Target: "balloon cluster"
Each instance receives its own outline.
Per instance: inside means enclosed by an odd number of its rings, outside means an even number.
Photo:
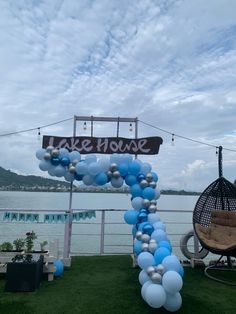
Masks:
[[[51,176],[64,177],[67,181],[71,182],[75,180],[80,181],[88,186],[95,185],[101,186],[110,183],[115,188],[120,188],[125,183],[132,188],[132,195],[138,196],[143,194],[146,198],[152,198],[154,195],[159,196],[159,191],[153,192],[156,185],[157,178],[154,174],[148,173],[151,171],[151,167],[148,163],[144,163],[138,160],[134,160],[131,154],[113,154],[108,157],[104,156],[98,159],[94,154],[86,155],[84,159],[81,159],[81,154],[77,151],[70,152],[65,148],[58,149],[51,146],[49,146],[45,149],[38,149],[35,156],[40,160],[39,167],[42,171],[47,171]],[[140,186],[141,183],[142,189]]]
[[[182,289],[184,270],[178,259],[172,252],[172,246],[167,236],[165,224],[161,221],[157,211],[156,200],[159,196],[159,192],[156,188],[156,183],[158,179],[157,175],[149,169],[147,174],[140,173],[137,176],[138,183],[132,185],[130,189],[132,197],[131,203],[133,208],[125,212],[124,219],[128,224],[133,225],[134,245],[134,252],[137,258],[137,262],[141,269],[139,276],[139,281],[142,286],[141,293],[142,297],[151,307],[156,308],[164,307],[168,311],[173,312],[178,310],[182,304],[182,298],[179,292]]]
[[[184,273],[183,268],[176,256],[172,254],[172,248],[167,236],[165,224],[161,221],[157,212],[157,200],[160,196],[160,192],[157,187],[158,177],[156,173],[152,171],[151,165],[134,158],[129,154],[113,154],[108,157],[102,157],[98,159],[95,155],[89,154],[82,160],[79,151],[74,151],[70,152],[64,148],[57,149],[51,146],[44,149],[39,149],[36,153],[36,157],[40,160],[39,167],[42,171],[47,171],[51,176],[63,177],[70,182],[74,180],[80,181],[89,186],[93,185],[97,185],[101,186],[109,183],[115,188],[119,188],[125,183],[130,187],[131,201],[133,209],[127,210],[124,215],[125,222],[133,226],[134,246],[134,251],[137,257],[138,264],[142,269],[139,276],[139,281],[142,286],[141,293],[143,298],[151,307],[156,308],[162,307],[171,312],[176,311],[182,306],[182,299],[179,292],[182,288],[183,282],[182,278]]]

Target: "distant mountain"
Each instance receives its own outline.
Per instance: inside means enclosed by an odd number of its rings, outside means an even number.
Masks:
[[[44,178],[39,176],[29,175],[19,175],[9,170],[3,169],[5,168],[0,167],[0,190],[4,190],[27,191],[68,191],[70,187],[70,183],[62,181]]]

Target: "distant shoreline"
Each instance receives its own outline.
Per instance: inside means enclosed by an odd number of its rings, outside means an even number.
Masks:
[[[52,193],[50,192],[63,193],[67,193],[71,190],[67,189],[68,190],[48,189],[0,189],[0,192],[42,192],[46,193],[44,192]],[[123,190],[103,189],[105,190],[81,189],[79,190],[73,189],[73,193],[102,193],[125,194],[129,194],[129,190]],[[182,190],[178,191],[172,190],[161,190],[161,195],[173,195],[196,196],[201,194],[201,192],[195,192]]]

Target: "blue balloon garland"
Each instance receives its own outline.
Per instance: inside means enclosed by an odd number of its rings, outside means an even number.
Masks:
[[[143,298],[151,307],[156,308],[164,307],[168,311],[176,311],[182,306],[182,299],[180,293],[183,283],[182,279],[184,272],[183,268],[178,259],[172,252],[172,247],[167,235],[165,224],[161,221],[157,211],[157,200],[160,196],[160,190],[157,188],[158,176],[153,170],[149,163],[144,163],[128,154],[113,154],[109,157],[102,157],[98,159],[96,156],[91,154],[82,159],[80,153],[76,151],[69,152],[66,148],[57,149],[50,146],[45,149],[39,149],[36,153],[36,157],[40,160],[39,167],[42,171],[47,171],[51,176],[64,177],[66,181],[80,181],[87,185],[103,186],[109,182],[115,188],[120,188],[125,182],[130,188],[132,209],[127,210],[124,215],[124,219],[126,223],[132,225],[132,233],[134,237],[134,252],[139,266],[142,269],[139,276],[139,281],[142,286],[141,293]],[[58,273],[63,272],[62,268],[58,267]]]

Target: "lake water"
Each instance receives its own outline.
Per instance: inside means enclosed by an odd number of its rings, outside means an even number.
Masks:
[[[124,212],[118,210],[126,210],[131,208],[130,196],[126,194],[114,193],[73,193],[73,198],[72,207],[75,211],[97,209],[96,216],[90,219],[80,220],[73,223],[71,250],[73,254],[95,254],[100,252],[101,226],[102,213],[101,209],[114,209],[114,211],[105,211],[105,226],[104,253],[128,253],[132,252],[132,243],[131,226],[124,223],[123,218]],[[45,240],[50,241],[57,239],[59,242],[60,252],[63,248],[64,228],[64,223],[43,223],[43,217],[46,212],[50,210],[58,210],[67,211],[69,204],[69,193],[37,192],[18,192],[0,191],[0,243],[7,241],[12,241],[17,238],[24,237],[26,232],[34,230],[38,237],[35,248],[39,248],[39,243]],[[193,209],[199,196],[184,196],[162,195],[157,203],[161,220],[166,224],[168,236],[174,248],[174,253],[182,258],[179,248],[179,240],[181,235],[192,229],[192,213],[186,212]],[[41,210],[39,223],[8,221],[3,219],[4,213],[13,208],[15,212],[22,210],[25,214],[30,210]]]

